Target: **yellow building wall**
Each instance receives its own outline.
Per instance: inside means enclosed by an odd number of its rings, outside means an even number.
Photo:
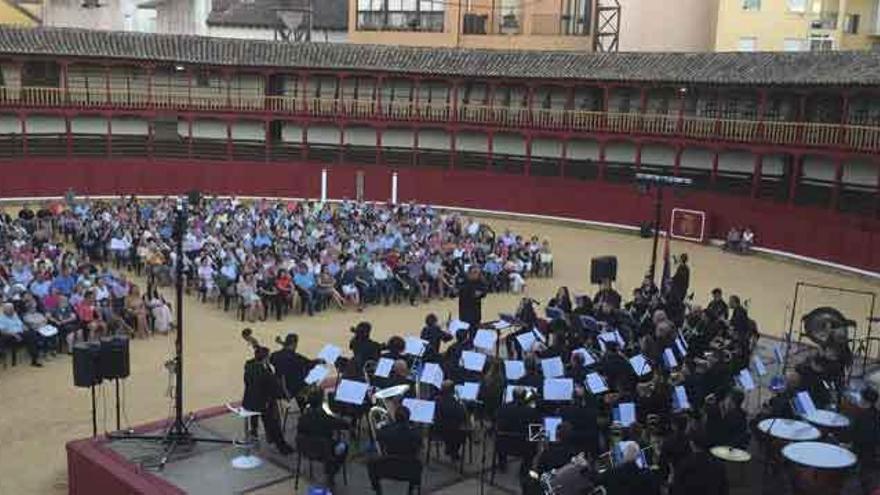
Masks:
[[[432,32],[357,30],[357,0],[351,0],[349,4],[349,24],[348,39],[350,43],[431,47],[449,47],[508,50],[559,50],[592,51],[592,36],[564,36],[548,34],[559,27],[560,0],[524,0],[519,3],[518,14],[520,26],[519,34],[500,34],[468,35],[462,34],[462,17],[464,13],[459,2],[449,2],[445,4],[444,25],[444,32]],[[470,4],[470,13],[488,15],[487,32],[497,32],[504,13],[501,0],[473,0]],[[491,13],[493,5],[498,15],[493,17]]]
[[[797,38],[806,41],[809,37],[811,19],[815,17],[811,10],[810,0],[804,13],[789,12],[786,0],[762,0],[760,10],[754,11],[742,10],[743,0],[719,0],[715,45],[715,51],[739,51],[739,42],[742,37],[755,37],[757,41],[756,51],[783,51],[785,38]]]
[[[30,17],[13,5],[7,0],[0,0],[0,25],[12,25],[33,27],[39,24]]]
[[[858,33],[854,35],[841,32],[840,38],[838,42],[840,49],[845,50],[863,50],[870,49],[875,40],[880,41],[880,37],[872,37],[871,34],[875,28],[874,24],[875,6],[879,0],[848,0],[847,9],[847,14],[855,14],[860,16]],[[843,22],[842,16],[840,21]]]

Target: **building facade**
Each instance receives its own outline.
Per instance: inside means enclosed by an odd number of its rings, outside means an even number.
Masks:
[[[17,0],[0,0],[0,25],[34,27],[42,24],[39,11],[33,8],[33,4],[28,3]]]
[[[715,51],[803,51],[858,50],[874,49],[880,46],[880,0],[719,0]]]
[[[70,187],[83,193],[132,192],[161,194],[195,188],[215,193],[317,197],[321,168],[334,175],[329,198],[355,197],[356,184],[366,184],[365,199],[388,201],[391,174],[400,176],[400,200],[546,214],[634,225],[651,218],[651,199],[639,194],[635,174],[645,172],[692,178],[693,186],[675,198],[675,206],[709,212],[710,235],[721,237],[733,225],[753,225],[763,245],[880,271],[880,52],[782,53],[620,54],[434,49],[337,44],[308,44],[117,33],[0,28],[0,157],[6,160],[0,194],[15,196],[61,194]]]
[[[349,39],[352,43],[414,46],[517,50],[559,50],[592,51],[594,38],[593,19],[596,0],[474,0],[463,2],[451,2],[428,0],[350,0],[349,5]]]

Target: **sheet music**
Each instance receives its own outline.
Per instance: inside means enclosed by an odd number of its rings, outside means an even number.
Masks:
[[[664,361],[668,369],[672,370],[678,366],[678,364],[672,349],[671,347],[667,347],[664,351],[663,355]]]
[[[511,327],[513,325],[509,322],[504,320],[499,320],[491,324],[492,328],[499,331],[505,330]]]
[[[405,342],[404,354],[416,356],[421,356],[423,353],[427,345],[427,341],[413,336],[409,336],[404,338]]]
[[[37,329],[37,332],[43,337],[48,338],[56,336],[58,333],[58,329],[54,325],[46,324]]]
[[[681,342],[681,344],[685,351],[689,348],[687,341],[683,336],[680,330],[676,333],[678,334],[678,338]],[[687,352],[683,353],[686,354],[686,353]]]
[[[598,343],[602,354],[605,354],[607,350],[606,347],[605,341],[600,338],[600,339],[597,340]]]
[[[410,420],[413,422],[425,424],[433,424],[436,405],[436,402],[411,398],[403,398],[402,405],[410,410]]]
[[[329,370],[326,366],[322,365],[316,365],[310,370],[305,379],[304,382],[309,385],[312,385],[321,381],[329,374]]]
[[[609,390],[607,385],[602,377],[599,373],[591,373],[587,375],[585,383],[589,390],[594,394],[600,394],[605,392]]]
[[[355,405],[362,405],[364,401],[369,385],[365,383],[357,381],[342,379],[337,387],[335,394],[335,400],[339,402]]]
[[[458,319],[455,319],[450,321],[448,328],[448,332],[454,336],[460,330],[467,330],[470,328],[470,324],[466,322],[462,321]]]
[[[816,407],[808,391],[801,391],[796,394],[795,400],[799,405],[801,410],[805,416],[808,416],[814,414],[816,410]]]
[[[542,359],[541,364],[542,372],[545,378],[556,378],[564,375],[564,367],[560,357],[551,357],[553,358]]]
[[[643,376],[653,371],[645,358],[641,353],[630,358],[629,361],[636,374],[640,376]]]
[[[477,331],[473,341],[474,347],[492,352],[494,352],[496,343],[498,336],[494,330],[481,329]]]
[[[680,355],[683,357],[687,356],[687,351],[682,338],[680,337],[675,338],[675,343]]]
[[[326,344],[321,350],[318,355],[318,358],[324,361],[328,365],[333,366],[338,358],[342,355],[342,350],[338,347],[331,344]]]
[[[782,365],[784,361],[784,351],[782,348],[781,344],[778,344],[774,346],[773,350],[775,359],[777,364]]]
[[[425,363],[419,380],[422,383],[427,383],[432,385],[439,389],[441,387],[444,377],[443,371],[437,363]]]
[[[548,441],[553,442],[557,442],[557,430],[562,421],[561,417],[552,416],[554,417],[545,417],[543,420],[543,424],[544,428]]]
[[[392,370],[394,362],[391,358],[379,358],[374,375],[378,377],[388,378]]]
[[[549,401],[568,401],[572,400],[573,394],[573,380],[570,378],[550,378],[544,380],[543,387],[543,399]]]
[[[595,360],[591,354],[584,348],[580,348],[572,351],[572,354],[577,354],[583,356],[584,366],[589,366],[595,364]]]
[[[471,351],[463,351],[461,356],[460,363],[466,370],[482,372],[485,366],[487,356],[483,353]]]
[[[517,388],[521,388],[527,391],[527,396],[529,392],[533,394],[537,392],[535,388],[530,386],[508,385],[505,390],[505,403],[509,403],[513,401],[513,390]]]
[[[529,352],[537,340],[533,332],[529,331],[516,336],[517,341],[524,352]]]
[[[525,369],[523,361],[511,360],[504,360],[505,371],[505,375],[508,380],[517,380],[525,376]]]
[[[679,411],[689,409],[691,408],[685,387],[683,385],[679,385],[674,387],[673,402],[673,407],[675,411]]]
[[[748,368],[744,368],[738,373],[737,379],[741,387],[746,391],[750,391],[755,389],[755,383],[751,374]]]
[[[477,401],[478,396],[480,387],[480,382],[466,382],[455,386],[456,393],[457,393],[459,398],[464,401],[469,401],[473,402]]]
[[[620,403],[616,409],[615,407],[616,416],[615,418],[622,426],[627,427],[635,423],[636,419],[635,408],[635,403],[627,402],[629,403]]]
[[[765,366],[760,356],[755,355],[753,359],[754,365],[755,365],[755,369],[759,377],[761,376],[765,376],[767,373]]]

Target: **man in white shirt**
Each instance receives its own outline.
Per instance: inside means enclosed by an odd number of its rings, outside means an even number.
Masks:
[[[376,282],[379,292],[380,297],[382,297],[386,306],[390,304],[390,297],[393,292],[393,285],[391,279],[391,271],[383,260],[379,259],[376,259],[371,266],[373,277]]]

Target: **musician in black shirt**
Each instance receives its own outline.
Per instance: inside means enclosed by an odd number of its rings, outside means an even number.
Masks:
[[[729,309],[727,303],[724,301],[722,289],[716,288],[711,291],[712,299],[706,307],[706,312],[715,319],[727,320],[729,316]]]
[[[358,368],[362,370],[367,361],[377,361],[381,355],[382,345],[372,340],[370,336],[372,328],[370,322],[361,322],[351,329],[354,335],[350,341],[349,348],[353,353],[353,358]]]
[[[466,437],[464,429],[466,418],[466,410],[464,406],[455,395],[454,382],[447,380],[442,383],[437,402],[437,413],[433,430],[440,435],[444,443],[446,455],[455,460],[459,459],[461,447]]]
[[[299,404],[304,405],[304,399],[299,397],[299,395],[306,385],[304,381],[309,371],[317,362],[309,359],[301,354],[297,353],[298,337],[295,333],[288,333],[283,342],[283,348],[273,353],[269,360],[284,387],[285,395],[290,398],[296,398]]]
[[[421,331],[420,338],[428,342],[428,346],[426,350],[426,358],[432,359],[439,355],[440,351],[441,342],[448,342],[452,340],[452,335],[442,329],[438,323],[438,319],[436,315],[432,313],[425,318],[425,325]]]
[[[472,336],[476,331],[481,323],[482,315],[481,309],[482,303],[482,299],[488,294],[488,288],[481,275],[479,266],[474,264],[469,267],[466,277],[459,288],[459,319],[470,324],[469,332]]]
[[[310,394],[308,401],[308,407],[299,419],[297,426],[297,449],[309,449],[309,454],[318,458],[324,463],[326,482],[328,486],[333,486],[335,475],[344,462],[348,449],[348,445],[341,441],[337,442],[334,437],[336,431],[349,428],[349,424],[344,420],[327,414],[323,408],[323,392],[319,390]]]
[[[261,413],[267,440],[276,446],[283,455],[289,455],[294,451],[285,440],[280,426],[279,413],[276,400],[283,396],[280,384],[273,372],[269,363],[269,349],[259,346],[254,349],[254,358],[247,361],[244,368],[244,380],[245,388],[241,406],[247,410]],[[255,434],[258,422],[258,416],[254,416],[251,420],[250,430]]]
[[[378,495],[382,494],[380,480],[386,478],[416,482],[420,482],[422,465],[419,459],[419,452],[421,448],[421,436],[418,430],[409,423],[410,413],[406,407],[399,407],[395,409],[394,421],[380,429],[377,433],[377,441],[381,450],[381,455],[369,460],[367,465],[371,486]]]

